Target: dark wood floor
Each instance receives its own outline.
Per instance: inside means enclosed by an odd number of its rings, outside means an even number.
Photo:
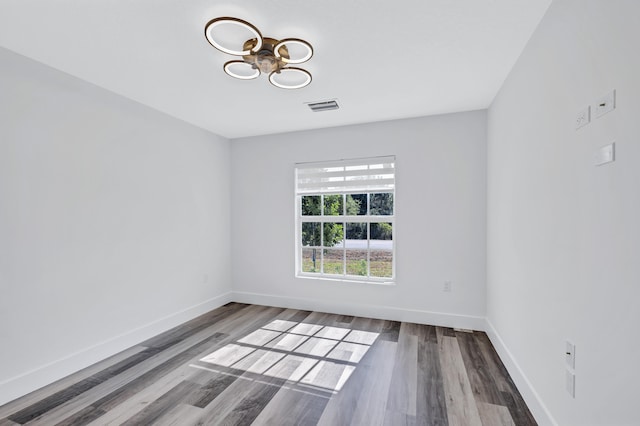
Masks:
[[[485,334],[481,332],[470,333],[446,328],[313,312],[231,303],[0,408],[0,426],[21,424],[38,425],[214,425],[430,425],[536,425],[533,418]]]

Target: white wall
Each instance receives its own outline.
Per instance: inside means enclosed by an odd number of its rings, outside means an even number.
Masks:
[[[529,380],[531,389],[520,388],[531,397],[535,391],[553,419],[560,425],[638,425],[637,387],[640,382],[638,326],[640,322],[640,124],[640,3],[635,0],[555,0],[491,107],[488,122],[488,272],[487,281],[488,319],[493,326],[494,343],[502,339],[504,356],[508,349],[523,376]],[[573,126],[578,111],[615,87],[617,91],[617,109],[576,131]],[[571,339],[576,345],[576,399],[571,399],[565,391],[564,340]],[[598,147],[616,141],[617,159],[613,164],[594,168],[593,155]]]
[[[486,112],[464,113],[240,139],[232,141],[232,273],[236,300],[275,305],[478,328],[484,326],[483,318],[485,313]],[[294,163],[396,154],[396,225],[397,284],[390,286],[295,278]],[[453,281],[453,292],[445,294],[442,290],[445,280]]]
[[[230,297],[229,218],[229,141],[0,48],[0,404],[116,352],[224,302]]]

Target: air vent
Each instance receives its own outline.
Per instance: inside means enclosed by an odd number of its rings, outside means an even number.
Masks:
[[[328,101],[315,102],[309,103],[307,104],[312,111],[316,112],[332,110],[339,109],[339,105],[338,105],[336,100],[330,100]]]

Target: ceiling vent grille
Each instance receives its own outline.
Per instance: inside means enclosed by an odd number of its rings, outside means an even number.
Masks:
[[[327,101],[315,102],[309,103],[307,104],[312,111],[317,112],[339,109],[339,105],[338,105],[336,100],[331,100]]]

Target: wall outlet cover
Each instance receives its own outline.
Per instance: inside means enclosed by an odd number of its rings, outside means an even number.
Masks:
[[[575,125],[576,130],[582,127],[583,127],[589,123],[591,119],[590,112],[591,108],[588,106],[577,113]]]
[[[565,348],[565,360],[566,364],[570,369],[575,370],[575,345],[569,341],[566,341]]]
[[[566,378],[566,391],[570,394],[572,398],[575,398],[575,374],[567,370],[565,373],[566,375],[565,380]]]
[[[615,142],[610,144],[602,147],[597,150],[595,154],[594,163],[597,166],[599,166],[615,161]]]
[[[614,110],[616,106],[616,92],[617,91],[613,90],[597,100],[594,109],[594,117],[597,119],[605,114]]]

